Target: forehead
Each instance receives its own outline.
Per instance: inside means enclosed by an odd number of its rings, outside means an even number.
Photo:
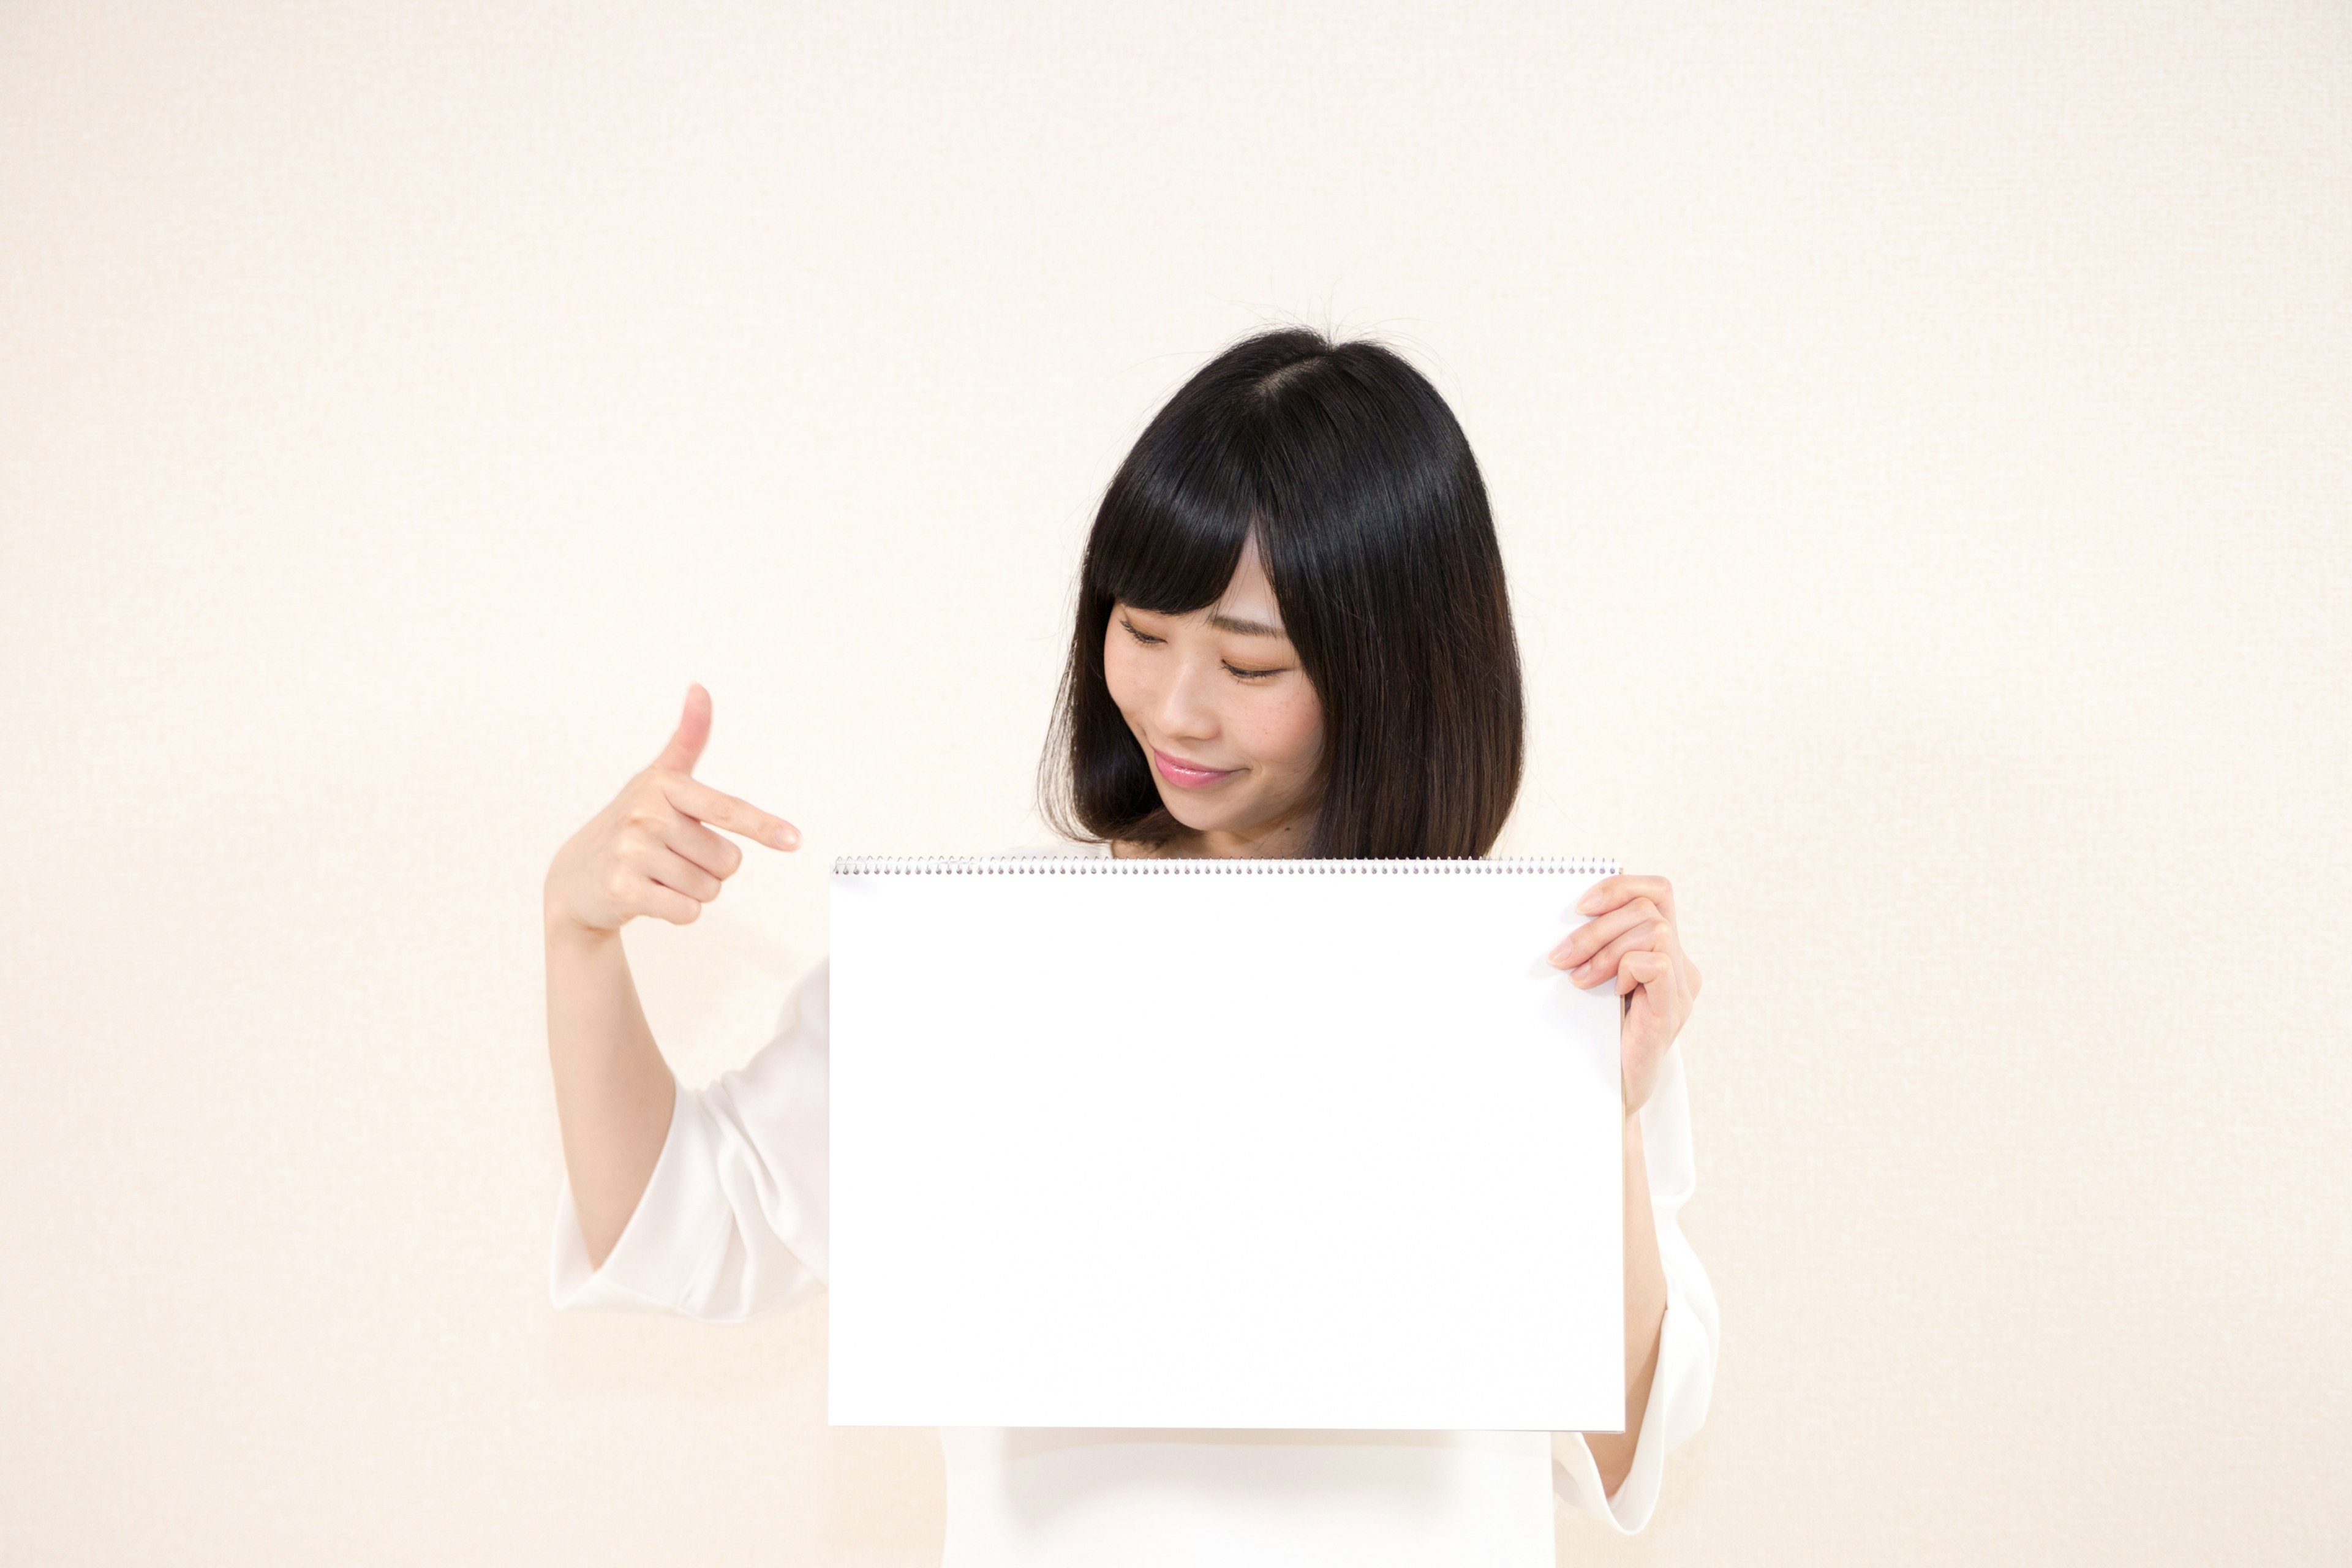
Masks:
[[[1280,615],[1270,583],[1263,570],[1255,529],[1244,539],[1234,575],[1219,598],[1206,609],[1208,625],[1214,629],[1234,634],[1275,637],[1284,637]]]

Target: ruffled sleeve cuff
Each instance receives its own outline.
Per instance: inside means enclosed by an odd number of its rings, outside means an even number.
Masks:
[[[723,1250],[730,1215],[715,1184],[713,1131],[696,1096],[676,1084],[672,1121],[656,1166],[630,1220],[601,1267],[592,1268],[567,1174],[559,1190],[550,1273],[550,1299],[556,1310],[612,1310],[677,1312]]]
[[[1608,1522],[1619,1534],[1631,1535],[1644,1530],[1656,1509],[1666,1452],[1697,1429],[1703,1422],[1710,1394],[1712,1349],[1683,1284],[1670,1266],[1667,1270],[1667,1305],[1662,1322],[1658,1362],[1639,1429],[1633,1465],[1614,1495],[1606,1492],[1593,1455],[1581,1433],[1553,1433],[1553,1474],[1556,1492],[1579,1508]]]

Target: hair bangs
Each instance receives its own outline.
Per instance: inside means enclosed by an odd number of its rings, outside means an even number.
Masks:
[[[1185,462],[1155,461],[1151,453],[1125,466],[1104,497],[1085,564],[1085,587],[1090,595],[1158,614],[1186,615],[1216,602],[1232,580],[1252,526],[1263,510],[1254,471],[1232,432],[1184,427],[1222,424],[1211,417],[1160,421],[1142,439],[1165,453],[1184,453]]]

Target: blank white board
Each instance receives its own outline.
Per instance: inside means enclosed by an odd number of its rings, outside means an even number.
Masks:
[[[831,884],[829,1418],[835,1425],[1544,1431],[1623,1429],[1622,1129],[1618,1000],[1608,984],[1581,991],[1546,954],[1585,919],[1573,905],[1614,863],[1592,860],[1150,860],[1002,856],[836,860]]]

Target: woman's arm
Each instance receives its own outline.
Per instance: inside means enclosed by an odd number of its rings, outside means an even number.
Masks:
[[[633,1201],[614,1205],[619,1230],[592,1252],[569,1178],[559,1192],[550,1260],[550,1300],[557,1310],[624,1310],[667,1312],[710,1323],[736,1323],[783,1309],[809,1295],[827,1276],[829,960],[821,960],[791,987],[772,1037],[747,1062],[697,1088],[671,1079],[668,1121],[655,1142],[650,1173],[627,1178],[640,1189]]]
[[[1657,1364],[1667,1298],[1666,1279],[1658,1243],[1639,1112],[1627,1115],[1623,1121],[1624,1266],[1625,1304],[1626,1429],[1621,1434],[1586,1433],[1584,1436],[1607,1490],[1615,1493],[1631,1469]]]
[[[710,696],[698,683],[689,686],[679,724],[659,754],[558,849],[541,889],[551,1060],[569,1187],[592,1268],[600,1268],[623,1234],[659,1162],[676,1111],[677,1082],[653,1039],[624,952],[619,931],[629,920],[651,914],[681,925],[694,921],[744,861],[743,851],[711,829],[716,826],[789,851],[800,843],[793,825],[691,777],[710,731]]]
[[[1622,1434],[1554,1434],[1554,1485],[1559,1496],[1621,1536],[1645,1530],[1660,1499],[1666,1454],[1699,1433],[1709,1409],[1720,1336],[1718,1307],[1706,1271],[1680,1227],[1679,1217],[1696,1190],[1687,1081],[1678,1048],[1664,1057],[1654,1089],[1629,1132],[1640,1139],[1638,1162],[1628,1146],[1627,1205],[1643,1205],[1654,1223],[1649,1247],[1629,1233],[1629,1255],[1654,1250],[1664,1281],[1664,1310],[1644,1354],[1654,1361],[1643,1393],[1628,1402],[1629,1432]],[[1630,1305],[1626,1313],[1630,1344],[1644,1314]],[[1621,1453],[1603,1481],[1604,1445],[1616,1445]],[[1630,1300],[1643,1271],[1630,1262],[1626,1271]],[[1644,1388],[1631,1373],[1643,1357],[1628,1352],[1629,1382]]]
[[[1684,952],[1675,924],[1673,889],[1665,878],[1615,874],[1597,881],[1578,902],[1577,910],[1592,917],[1555,949],[1550,959],[1583,988],[1612,982],[1621,1000],[1621,1055],[1624,1108],[1625,1309],[1627,1392],[1624,1433],[1582,1435],[1606,1490],[1613,1495],[1635,1464],[1640,1435],[1664,1340],[1669,1289],[1654,1212],[1641,1115],[1666,1073],[1668,1053],[1701,988],[1699,973]]]
[[[556,917],[547,921],[546,948],[549,1046],[564,1161],[582,1235],[592,1267],[601,1267],[640,1202],[673,1121],[676,1080],[652,1037],[616,931],[590,930]]]

